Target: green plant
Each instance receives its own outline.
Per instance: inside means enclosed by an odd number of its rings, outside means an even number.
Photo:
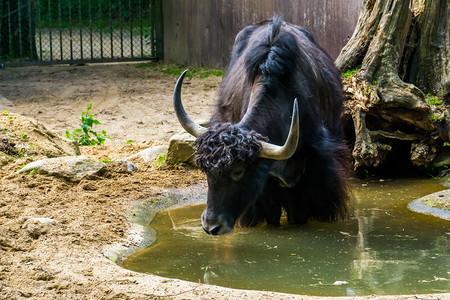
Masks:
[[[350,69],[346,71],[346,72],[342,74],[342,77],[349,78],[351,77],[359,71],[359,68],[354,68],[356,69]]]
[[[6,110],[5,110],[1,112],[5,115],[8,115],[8,111]]]
[[[435,114],[431,112],[429,116],[429,119],[433,121],[436,121],[440,119],[440,116],[439,115],[435,115]]]
[[[156,161],[153,165],[154,168],[157,168],[161,166],[165,160],[166,158],[166,154],[163,154],[159,155]]]
[[[102,130],[102,133],[100,134],[92,130],[93,124],[102,124],[97,120],[96,120],[92,114],[89,114],[89,112],[92,108],[92,103],[91,103],[78,119],[81,121],[81,128],[77,129],[72,133],[66,130],[66,136],[68,139],[75,140],[81,145],[103,145],[107,138],[110,139],[107,135],[105,130]]]
[[[21,133],[22,140],[23,139],[25,140],[28,139],[28,134],[26,133]]]
[[[439,107],[442,103],[437,97],[432,95],[429,92],[426,96],[428,106],[429,105],[435,105],[437,109],[438,107],[439,109]]]
[[[110,163],[113,161],[111,159],[107,158],[103,159],[100,159],[100,162],[106,163]]]

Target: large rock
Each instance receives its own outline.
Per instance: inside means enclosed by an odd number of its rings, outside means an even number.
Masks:
[[[196,138],[188,133],[186,132],[181,132],[171,137],[169,143],[169,147],[166,159],[167,164],[176,164],[183,163],[194,164],[193,160],[195,153],[194,145]]]
[[[104,164],[85,156],[76,156],[72,157],[62,157],[39,160],[31,163],[22,168],[18,173],[32,173],[47,174],[68,179],[74,181],[79,181],[85,176],[98,174],[104,167]]]
[[[183,131],[173,136],[172,136],[169,142],[169,147],[166,159],[166,163],[170,164],[174,164],[185,163],[190,164],[196,166],[195,161],[194,163],[195,150],[194,146],[196,138],[185,131]],[[209,127],[209,120],[197,120],[196,123],[204,127]]]
[[[408,208],[416,212],[435,216],[446,220],[450,220],[450,189],[437,192],[427,195],[412,202],[408,204]]]

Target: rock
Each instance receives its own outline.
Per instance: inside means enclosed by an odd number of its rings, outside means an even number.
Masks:
[[[56,222],[54,219],[46,218],[30,218],[26,220],[22,226],[22,229],[25,229],[30,236],[35,239],[36,239],[40,236],[47,233],[55,224],[56,226]]]
[[[129,172],[134,172],[138,170],[138,168],[133,164],[125,160],[117,159],[112,159],[113,162],[117,162],[122,163],[126,165],[128,173]]]
[[[195,154],[194,145],[196,138],[188,133],[186,132],[181,132],[171,137],[169,144],[169,148],[167,153],[166,162],[169,164],[176,164],[183,163],[194,164],[193,158]]]
[[[75,181],[79,181],[85,176],[98,174],[104,167],[104,164],[85,156],[76,156],[72,157],[62,157],[46,159],[41,160],[30,163],[21,169],[18,173],[29,173],[33,172],[41,174],[47,174]]]
[[[194,161],[195,151],[194,145],[196,138],[185,131],[183,131],[173,136],[172,136],[169,142],[169,148],[167,153],[166,162],[168,164],[173,164],[186,163],[191,165],[196,166]],[[209,120],[197,120],[195,122],[204,127],[209,127]]]
[[[146,162],[152,162],[156,159],[161,155],[167,153],[169,147],[165,145],[161,145],[163,146],[156,146],[148,148],[137,153],[131,156],[125,158],[126,161],[136,158],[140,158]]]
[[[435,216],[446,220],[450,220],[450,189],[445,190],[430,194],[423,197],[419,199],[415,200],[408,204],[408,208],[416,212]]]

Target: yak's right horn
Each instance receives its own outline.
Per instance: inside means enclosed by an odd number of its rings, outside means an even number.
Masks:
[[[284,145],[280,146],[265,142],[261,142],[262,148],[259,157],[276,160],[285,160],[290,158],[296,151],[298,145],[300,132],[299,131],[298,101],[295,98],[292,117],[290,129],[288,136]]]

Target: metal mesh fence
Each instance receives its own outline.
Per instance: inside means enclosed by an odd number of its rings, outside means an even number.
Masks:
[[[0,57],[4,62],[15,63],[37,62],[44,63],[86,62],[93,61],[145,59],[157,57],[157,17],[158,1],[152,0],[36,0],[3,0],[0,5],[1,22],[0,27]]]

